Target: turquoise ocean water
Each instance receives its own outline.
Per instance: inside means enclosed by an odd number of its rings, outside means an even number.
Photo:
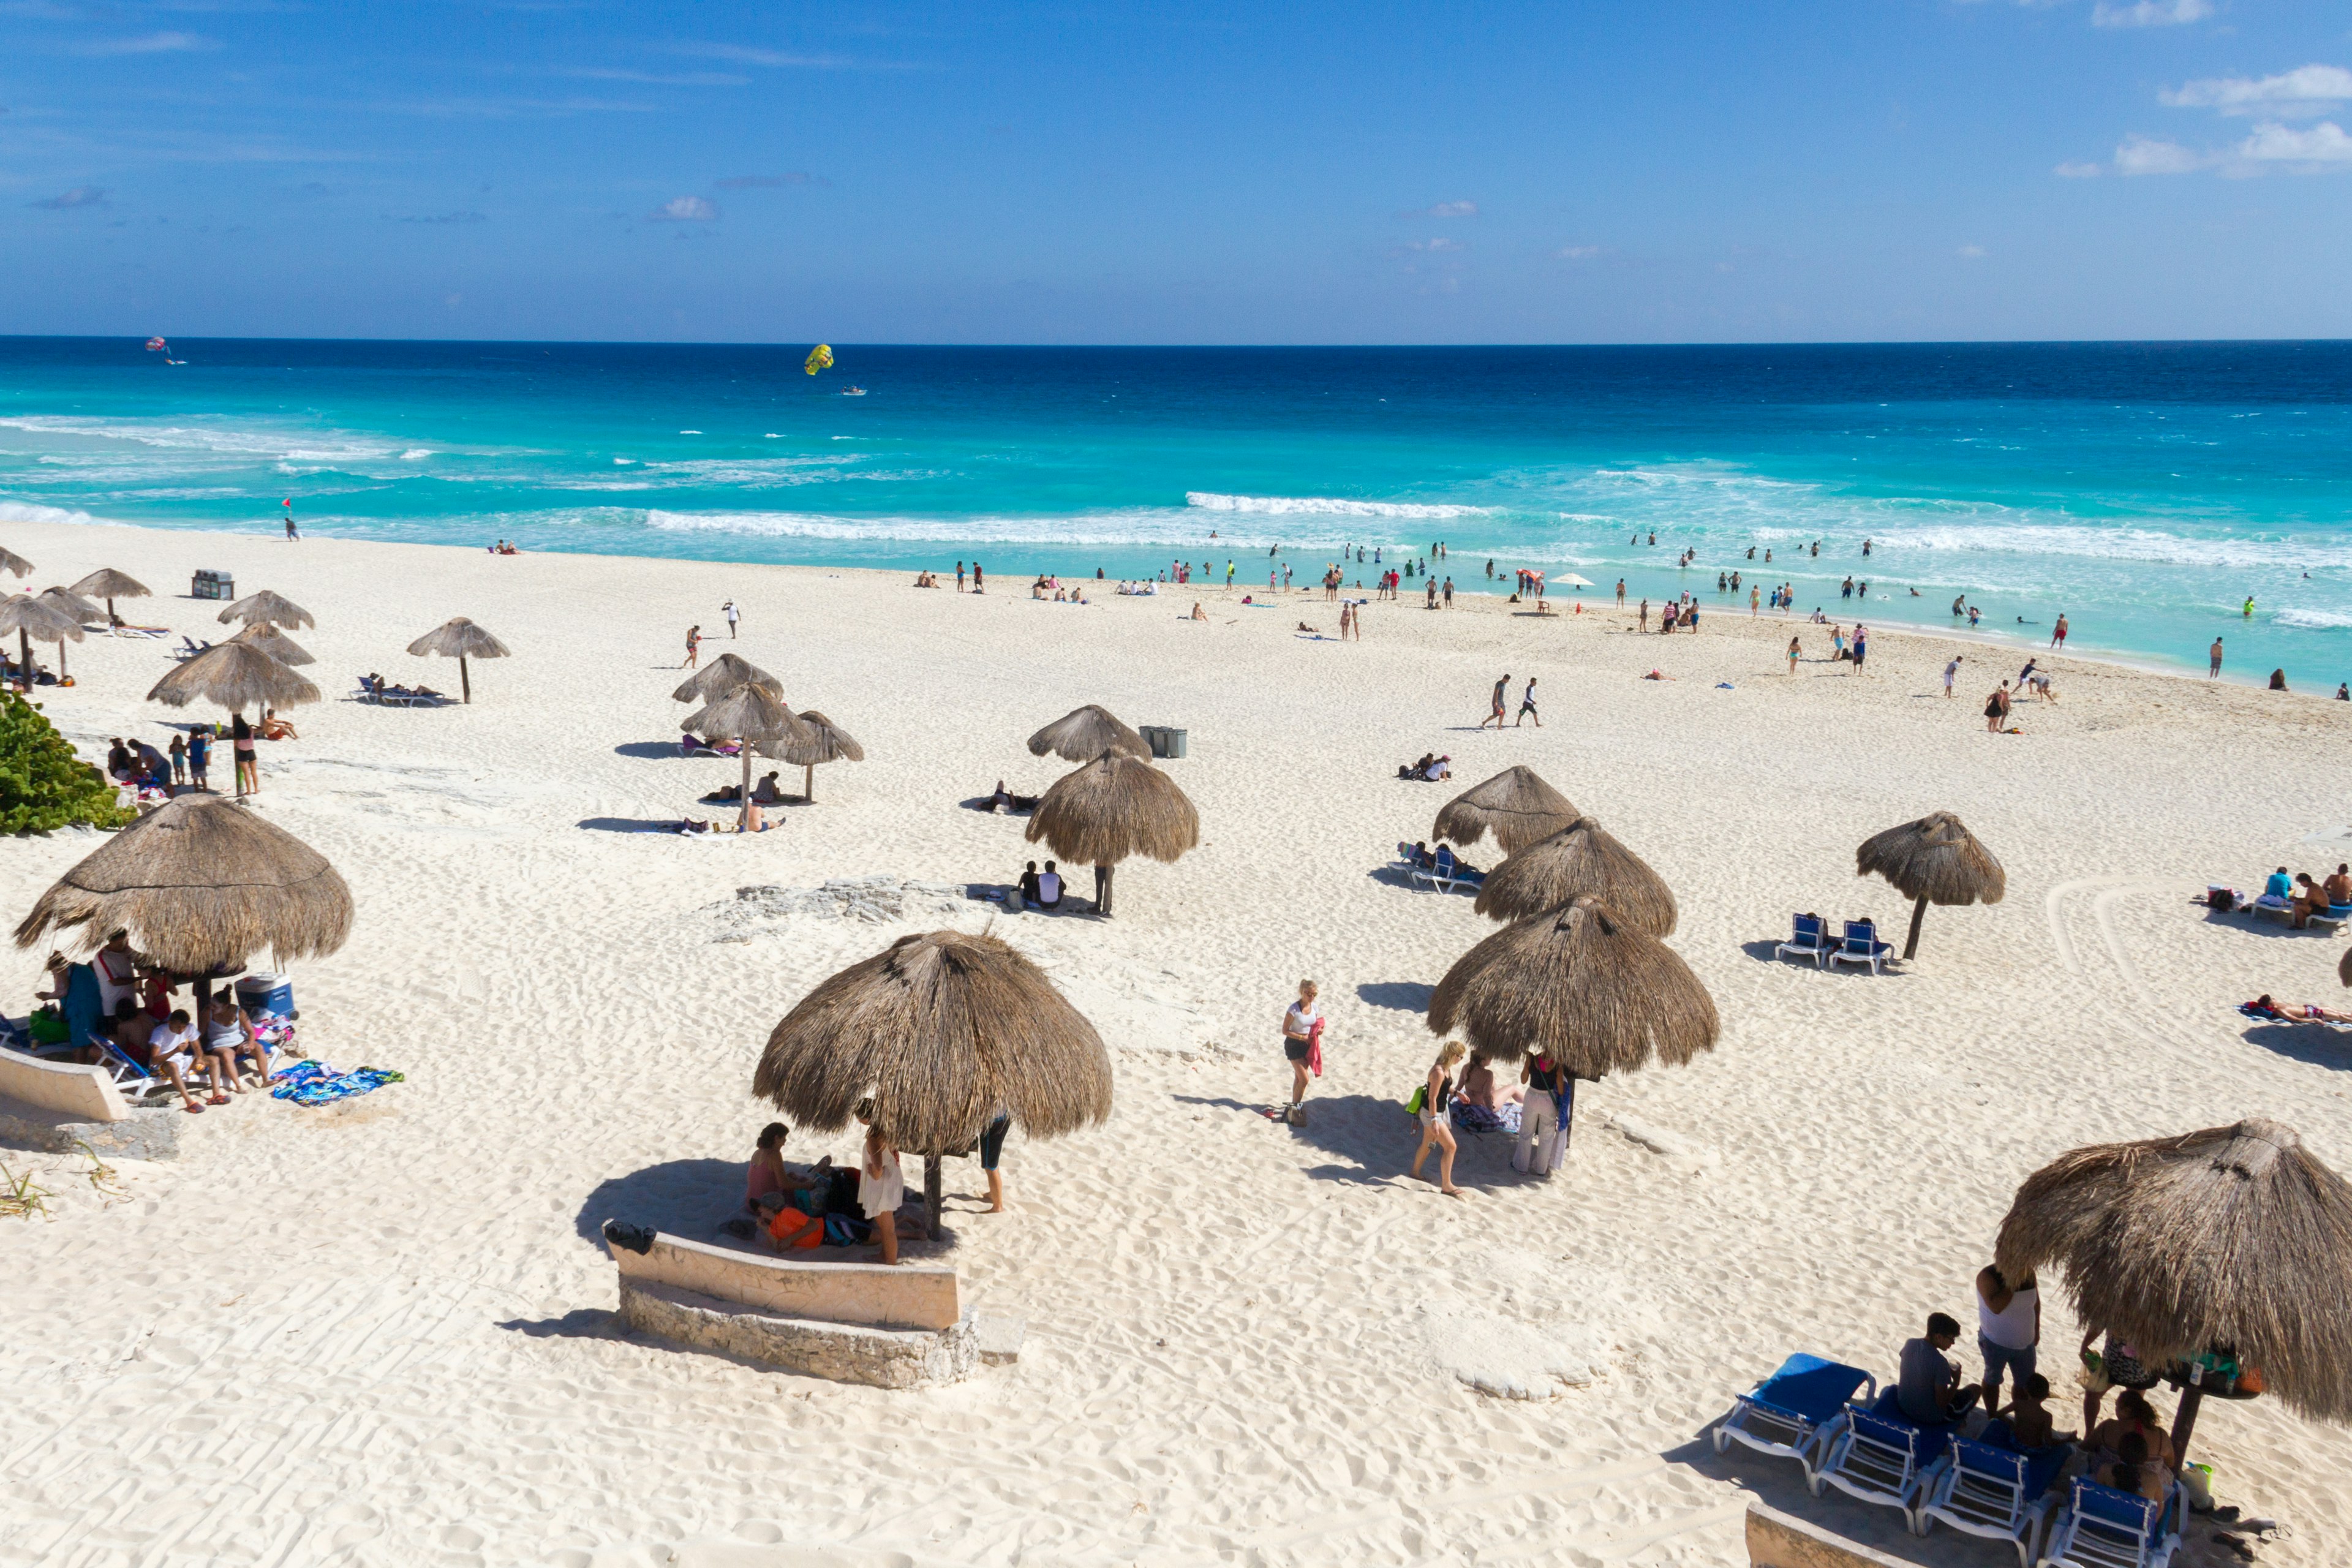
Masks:
[[[805,344],[773,347],[173,340],[166,354],[128,339],[0,339],[0,526],[26,518],[275,531],[286,499],[309,534],[893,569],[982,560],[992,574],[1147,574],[1181,558],[1263,586],[1273,550],[1305,581],[1353,544],[1394,559],[1445,540],[1457,591],[1486,591],[1485,563],[1580,574],[1654,600],[1687,589],[1715,608],[1718,571],[1794,586],[1799,611],[1950,628],[1956,595],[1979,607],[1983,634],[2042,642],[2062,610],[2080,651],[2201,668],[2207,644],[2226,636],[2230,675],[2330,690],[2352,675],[2352,343],[2283,343],[1459,349],[1000,349],[835,346],[835,369],[804,375]],[[1866,601],[1840,597],[1847,575],[1870,584]]]

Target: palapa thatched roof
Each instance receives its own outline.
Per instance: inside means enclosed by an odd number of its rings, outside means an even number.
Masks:
[[[1936,905],[1963,905],[1976,902],[1999,903],[2005,893],[2005,874],[2000,863],[1951,813],[1939,811],[1869,837],[1857,850],[1857,876],[1876,872],[1914,901],[1923,897]]]
[[[1110,866],[1138,855],[1171,863],[1200,842],[1197,810],[1172,779],[1144,760],[1107,752],[1051,785],[1037,805],[1024,834],[1028,842],[1045,841],[1057,858],[1078,865]]]
[[[34,640],[56,642],[86,640],[83,628],[70,613],[50,601],[26,594],[17,594],[0,601],[0,634],[14,635],[21,632]]]
[[[823,764],[843,760],[861,763],[866,756],[861,745],[820,711],[804,710],[796,714],[802,732],[787,741],[778,752],[771,753],[792,764],[806,766]]]
[[[2338,1422],[2352,1420],[2352,1184],[2312,1156],[2292,1129],[2264,1119],[2173,1137],[2076,1149],[2035,1173],[2021,1186],[1998,1237],[1996,1262],[2012,1280],[2030,1269],[2063,1268],[2077,1321],[2116,1333],[2153,1366],[2223,1346],[2262,1370],[2269,1392],[2306,1415]]]
[[[161,966],[181,974],[204,974],[269,952],[281,961],[331,954],[341,946],[349,932],[353,906],[347,884],[323,858],[264,816],[219,795],[189,793],[140,817],[69,870],[43,895],[15,932],[18,947],[30,947],[47,936],[79,929],[91,946],[102,944],[116,929],[129,931],[134,948]]]
[[[412,655],[488,659],[509,657],[509,649],[488,631],[464,616],[457,616],[411,643],[406,651]]]
[[[144,585],[122,572],[112,568],[100,568],[73,584],[71,592],[98,600],[151,596],[151,591]]]
[[[730,652],[725,653],[693,675],[673,692],[674,701],[704,703],[739,686],[751,684],[761,686],[782,698],[782,686],[773,676]]]
[[[176,667],[152,689],[147,699],[179,707],[203,699],[235,711],[257,704],[285,709],[319,700],[320,689],[252,644],[230,640],[215,645]]]
[[[707,738],[719,740],[741,738],[772,756],[787,742],[797,738],[801,728],[797,718],[775,693],[763,687],[747,684],[736,687],[716,698],[682,722],[681,728]]]
[[[2352,986],[2352,949],[2348,949],[2344,956],[2339,962],[2338,970],[2340,982],[2347,986]]]
[[[1566,828],[1514,852],[1486,876],[1475,902],[1476,912],[1496,920],[1517,921],[1557,909],[1588,894],[1601,898],[1616,918],[1659,939],[1673,934],[1677,913],[1674,897],[1664,882],[1649,866],[1588,816],[1580,816]]]
[[[222,625],[236,621],[249,625],[257,620],[265,620],[280,626],[293,628],[312,626],[315,623],[310,613],[272,591],[265,590],[233,602],[221,612],[217,618]]]
[[[1098,705],[1089,704],[1076,709],[1037,731],[1026,743],[1033,755],[1045,756],[1050,752],[1074,763],[1088,763],[1108,752],[1147,760],[1150,755],[1150,746],[1137,731]]]
[[[72,590],[53,586],[41,591],[37,597],[43,602],[50,605],[79,624],[108,621],[108,614],[100,605],[93,604]]]
[[[279,628],[266,621],[252,623],[228,640],[256,647],[281,664],[292,667],[315,663],[316,659]]]
[[[0,548],[0,570],[21,578],[28,576],[34,568],[28,561],[4,548]]]
[[[1640,1068],[1654,1060],[1679,1066],[1716,1043],[1719,1019],[1710,995],[1675,952],[1613,915],[1603,901],[1586,895],[1564,909],[1507,927],[1478,943],[1452,967],[1432,994],[1426,1026],[1440,1037],[1458,1031],[1470,1045],[1503,1060],[1548,1053],[1579,1077],[1591,1079]]]
[[[773,1030],[754,1076],[753,1095],[769,1099],[787,1116],[823,1133],[839,1130],[851,1121],[860,1099],[873,1098],[876,1123],[903,1152],[957,1155],[968,1150],[999,1106],[1031,1137],[1051,1137],[1104,1121],[1111,1109],[1113,1074],[1108,1054],[1096,1030],[1029,960],[994,935],[940,931],[902,937],[885,952],[830,976],[801,1000]]]
[[[1475,844],[1490,828],[1507,856],[1569,826],[1580,815],[1575,806],[1531,769],[1516,764],[1452,799],[1436,816],[1432,837],[1465,846]]]

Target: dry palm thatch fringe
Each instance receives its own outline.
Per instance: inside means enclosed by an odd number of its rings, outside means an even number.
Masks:
[[[227,640],[250,646],[258,649],[278,662],[290,668],[317,662],[314,658],[278,627],[268,622],[255,622]]]
[[[2305,1415],[2336,1422],[2352,1421],[2352,1184],[2312,1156],[2290,1127],[2256,1119],[2169,1138],[2074,1149],[2026,1179],[1998,1233],[1997,1265],[2010,1279],[2055,1265],[2063,1270],[2077,1320],[2129,1342],[2151,1367],[2222,1346],[2262,1371],[2268,1392]]]
[[[680,685],[673,693],[674,701],[704,703],[738,687],[748,684],[763,687],[781,700],[783,691],[780,682],[772,676],[733,653],[723,653]]]
[[[1603,901],[1586,895],[1562,910],[1514,924],[1481,941],[1451,968],[1432,994],[1426,1026],[1440,1037],[1459,1031],[1470,1045],[1501,1059],[1548,1054],[1577,1077],[1594,1079],[1656,1061],[1677,1067],[1717,1043],[1719,1019],[1710,995],[1677,954],[1658,941],[1616,918]]]
[[[1037,731],[1026,742],[1031,754],[1043,757],[1050,752],[1074,763],[1087,763],[1108,752],[1147,760],[1150,754],[1150,746],[1137,731],[1098,705],[1089,704],[1076,709]]]
[[[2338,964],[2339,980],[2345,986],[2352,986],[2352,949],[2347,951]]]
[[[85,597],[106,601],[110,607],[114,599],[151,596],[151,591],[143,584],[117,569],[101,567],[72,584],[71,591]]]
[[[0,637],[12,630],[18,636],[20,658],[28,684],[32,665],[30,644],[33,640],[58,642],[62,663],[64,642],[85,640],[82,627],[68,614],[51,602],[23,593],[0,600]]]
[[[80,929],[90,946],[101,945],[117,929],[130,931],[133,946],[157,966],[183,974],[205,974],[268,951],[283,961],[331,954],[348,937],[352,913],[352,893],[325,858],[268,820],[218,795],[181,795],[130,825],[70,869],[45,892],[16,931],[16,945],[27,948],[56,933]]]
[[[0,572],[5,572],[21,578],[28,576],[34,568],[31,563],[9,551],[0,547]]]
[[[80,624],[107,621],[108,613],[74,590],[55,586],[43,590],[37,597]]]
[[[1058,858],[1078,865],[1110,866],[1138,855],[1171,863],[1199,844],[1199,822],[1196,809],[1171,777],[1147,762],[1108,751],[1059,780],[1041,798],[1025,832],[1027,842],[1045,842]]]
[[[463,701],[470,704],[469,658],[499,658],[509,657],[509,649],[492,634],[465,616],[457,616],[411,643],[407,650],[412,656],[437,656],[456,658],[459,664]]]
[[[1570,826],[1580,815],[1574,805],[1525,765],[1514,765],[1456,796],[1437,813],[1432,837],[1463,846],[1475,845],[1490,827],[1507,857]]]
[[[1486,877],[1475,903],[1477,913],[1497,920],[1516,921],[1557,909],[1588,894],[1601,898],[1615,916],[1649,935],[1663,938],[1673,933],[1678,913],[1672,893],[1654,870],[1588,816],[1580,816],[1564,829],[1513,853]]]
[[[265,620],[280,626],[290,628],[310,627],[316,624],[310,613],[272,591],[265,590],[239,599],[224,608],[217,617],[218,622],[225,625],[235,621],[249,625],[257,620]]]
[[[924,1155],[961,1154],[1001,1106],[1029,1137],[1052,1137],[1103,1121],[1112,1108],[1111,1060],[1097,1033],[1034,963],[994,935],[942,931],[903,937],[886,951],[830,976],[801,1000],[773,1030],[754,1076],[753,1094],[771,1100],[792,1120],[829,1133],[849,1123],[861,1099],[873,1098],[875,1122],[897,1149]]]
[[[1903,957],[1915,957],[1927,905],[1957,905],[2000,902],[2005,892],[2005,874],[1999,861],[1974,837],[1954,814],[1939,811],[1871,837],[1857,850],[1857,876],[1878,873],[1916,903]]]
[[[180,708],[202,699],[236,712],[252,705],[288,708],[317,701],[320,694],[317,686],[252,645],[232,640],[217,644],[176,667],[151,689],[147,699]]]
[[[711,740],[740,740],[741,766],[739,826],[748,829],[752,810],[751,762],[754,753],[774,757],[803,737],[805,728],[776,693],[762,686],[746,683],[725,691],[685,721],[682,729]]]

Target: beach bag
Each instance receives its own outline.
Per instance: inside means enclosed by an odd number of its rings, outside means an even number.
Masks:
[[[1417,1117],[1423,1110],[1427,1098],[1427,1087],[1425,1082],[1417,1086],[1405,1103],[1405,1109],[1412,1114]]]
[[[2230,912],[2236,905],[2236,895],[2232,889],[2220,887],[2209,889],[2207,901],[2210,908],[2220,912]]]
[[[826,1237],[826,1224],[824,1216],[806,1214],[793,1206],[786,1205],[779,1210],[769,1225],[769,1234],[781,1247],[789,1249],[815,1247],[824,1243]]]
[[[69,1037],[69,1027],[62,1014],[53,1005],[46,1005],[31,1015],[27,1021],[27,1032],[32,1042],[37,1045],[64,1044]]]

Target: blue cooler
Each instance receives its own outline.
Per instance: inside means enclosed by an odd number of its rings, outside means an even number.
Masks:
[[[288,1019],[298,1018],[290,981],[285,975],[267,973],[254,973],[246,975],[237,981],[236,988],[238,1002],[249,1016],[270,1013]]]

